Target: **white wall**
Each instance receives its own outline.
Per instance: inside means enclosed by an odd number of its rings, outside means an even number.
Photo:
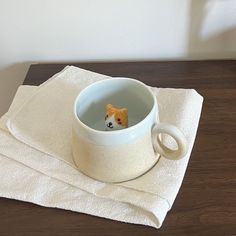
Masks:
[[[23,79],[30,63],[37,62],[74,61],[83,61],[150,60],[224,58],[236,58],[236,0],[127,0],[40,0],[0,0],[0,114],[6,111],[17,88]]]

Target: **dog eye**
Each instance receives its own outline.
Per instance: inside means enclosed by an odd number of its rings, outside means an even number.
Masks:
[[[121,120],[122,119],[118,118],[117,119],[118,124],[122,124]]]
[[[107,114],[105,117],[105,121],[108,117],[108,116]]]

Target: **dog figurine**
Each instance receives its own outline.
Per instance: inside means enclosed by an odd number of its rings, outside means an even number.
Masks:
[[[109,131],[120,130],[128,127],[128,112],[127,108],[117,108],[112,105],[113,104],[108,104],[106,107],[106,111],[105,122],[106,130]]]

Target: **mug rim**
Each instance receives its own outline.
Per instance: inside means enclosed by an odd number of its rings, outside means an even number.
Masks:
[[[109,135],[120,134],[128,133],[128,132],[138,128],[138,127],[142,126],[153,112],[157,104],[156,98],[148,86],[144,83],[138,80],[130,78],[122,77],[112,77],[114,78],[103,79],[99,81],[97,81],[89,85],[80,91],[76,98],[74,102],[73,109],[73,115],[75,119],[83,128],[89,130],[87,131],[93,132],[97,134],[101,134],[109,136]],[[151,96],[153,100],[153,104],[152,107],[149,112],[146,116],[144,116],[146,117],[136,124],[130,127],[124,129],[118,130],[109,131],[98,130],[90,127],[80,120],[80,119],[77,114],[77,107],[78,101],[80,98],[88,89],[101,83],[105,83],[108,80],[121,80],[132,81],[132,83],[135,83],[140,85],[148,91]]]

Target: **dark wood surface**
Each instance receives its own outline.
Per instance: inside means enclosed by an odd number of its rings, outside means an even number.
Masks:
[[[68,63],[93,71],[113,76],[119,76],[136,78],[150,85],[159,87],[188,88],[195,88],[205,98],[197,137],[184,180],[181,189],[171,210],[168,214],[161,228],[157,230],[153,228],[139,225],[127,224],[78,213],[58,209],[46,208],[29,203],[0,198],[0,235],[123,235],[182,235],[236,235],[236,60],[226,61],[204,61],[182,62],[141,62],[119,63]],[[38,85],[63,68],[66,64],[39,64],[31,65],[25,80],[24,84]]]

